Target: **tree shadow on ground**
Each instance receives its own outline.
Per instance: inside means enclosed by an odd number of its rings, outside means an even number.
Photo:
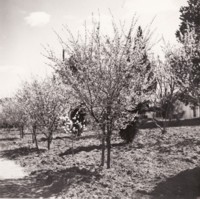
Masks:
[[[26,156],[33,153],[39,153],[39,154],[44,152],[47,150],[43,149],[39,149],[26,147],[20,147],[22,148],[18,148],[10,150],[6,150],[1,152],[1,157],[3,158],[7,158],[11,160],[15,159],[21,156]]]
[[[39,171],[23,179],[19,179],[11,180],[12,179],[4,180],[0,180],[0,197],[3,198],[35,198],[42,197],[47,198],[53,196],[58,196],[60,192],[67,191],[72,184],[81,184],[82,182],[87,183],[91,183],[92,180],[99,180],[101,177],[99,173],[97,172],[92,172],[86,169],[80,169],[77,167],[73,167],[64,170],[58,171],[55,172],[51,170],[43,171]]]
[[[157,143],[156,150],[157,150],[161,153],[171,153],[171,147],[173,144],[173,148],[174,147],[178,150],[184,150],[182,149],[186,146],[191,146],[200,144],[199,143],[198,141],[192,138],[193,139],[189,138],[184,138],[184,140],[179,141],[175,144],[169,143],[170,144],[165,146],[158,144]]]
[[[74,154],[76,154],[84,151],[85,152],[89,152],[95,150],[100,150],[102,149],[102,145],[90,145],[88,146],[81,146],[73,149],[71,148],[62,153],[59,154],[60,157],[67,155],[69,155],[73,153]],[[118,147],[126,145],[127,144],[123,142],[121,143],[112,144],[112,147]]]
[[[199,143],[196,139],[192,138],[183,138],[185,139],[178,142],[174,145],[177,149],[178,148],[186,146],[190,146],[191,144],[191,146],[195,144],[196,145],[200,144]]]
[[[78,137],[77,136],[76,141],[80,140],[93,139],[91,138],[95,139],[98,139],[98,136],[96,135],[84,135],[86,136],[82,135]],[[71,140],[74,139],[70,136],[56,136],[56,137],[52,139],[57,140],[69,139]],[[46,138],[41,138],[41,141],[46,141]]]
[[[81,135],[81,136],[76,138],[79,140],[83,140],[90,139],[98,139],[101,137],[98,135]]]
[[[184,171],[173,177],[168,179],[164,182],[162,182],[156,186],[156,187],[152,193],[151,194],[153,199],[196,199],[199,195],[200,197],[200,167],[193,169]]]
[[[0,138],[0,142],[3,141],[14,141],[20,139],[16,137],[12,138]]]
[[[71,139],[71,137],[69,136],[56,136],[56,137],[52,139],[56,140],[60,140],[67,139]]]
[[[161,121],[159,121],[156,123],[162,127],[163,127],[164,124],[166,128],[167,127],[173,127],[188,126],[199,126],[200,124],[200,118],[193,118],[191,119],[182,119],[178,120],[166,121],[167,122]],[[156,126],[155,122],[149,121],[145,123],[141,126],[140,125],[140,129],[157,128],[157,125]]]

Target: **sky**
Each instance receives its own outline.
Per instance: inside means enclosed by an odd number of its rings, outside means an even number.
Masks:
[[[104,25],[105,31],[110,28],[109,24],[111,20],[110,10],[116,20],[125,20],[128,24],[135,13],[138,18],[138,25],[144,27],[150,23],[154,19],[152,26],[152,30],[155,30],[154,35],[155,40],[162,38],[171,43],[176,43],[175,33],[179,26],[180,22],[179,18],[180,14],[180,7],[187,5],[187,0],[0,0],[0,98],[13,96],[15,92],[21,85],[23,81],[28,81],[35,77],[43,77],[52,73],[52,69],[47,65],[48,61],[43,54],[45,54],[44,47],[48,45],[57,52],[61,54],[62,49],[55,32],[62,34],[62,25],[67,25],[73,33],[75,33],[82,28],[85,22],[91,23],[91,16],[100,14],[100,22]],[[155,53],[160,54],[160,46],[162,46],[162,42],[159,42],[156,46]]]

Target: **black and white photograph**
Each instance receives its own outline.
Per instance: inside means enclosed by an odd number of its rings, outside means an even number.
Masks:
[[[0,198],[101,199],[200,199],[200,0],[0,0]]]

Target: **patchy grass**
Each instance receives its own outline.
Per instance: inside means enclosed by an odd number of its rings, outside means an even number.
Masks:
[[[67,198],[134,198],[149,199],[153,198],[166,199],[193,199],[200,195],[200,132],[200,127],[194,126],[192,127],[178,127],[168,128],[166,134],[162,135],[158,129],[145,130],[141,130],[132,144],[126,145],[123,142],[117,135],[113,136],[112,155],[112,160],[111,169],[108,169],[100,167],[101,148],[99,138],[91,131],[84,132],[82,136],[74,142],[73,147],[74,156],[72,156],[72,142],[69,136],[61,133],[57,133],[54,138],[50,151],[46,150],[46,141],[39,135],[39,143],[40,151],[35,150],[31,140],[31,135],[27,134],[24,139],[19,139],[19,133],[15,131],[7,132],[1,130],[0,137],[1,156],[6,158],[15,160],[23,166],[30,175],[22,180],[6,180],[0,181],[0,197],[49,197],[53,196]]]

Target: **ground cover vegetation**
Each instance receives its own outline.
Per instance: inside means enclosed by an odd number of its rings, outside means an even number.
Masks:
[[[18,197],[46,197],[55,196],[81,198],[96,197],[131,198],[193,198],[199,196],[199,162],[198,158],[200,138],[198,134],[199,127],[185,127],[167,128],[171,121],[178,120],[182,114],[177,107],[180,102],[194,107],[199,105],[200,55],[199,26],[198,22],[194,16],[199,9],[199,1],[189,0],[187,6],[181,8],[181,25],[176,35],[180,45],[176,47],[169,45],[164,46],[165,60],[156,59],[151,55],[152,33],[149,26],[144,29],[137,25],[137,21],[134,17],[129,27],[112,19],[112,34],[105,34],[99,21],[92,20],[92,29],[85,27],[85,34],[80,34],[76,37],[65,26],[66,38],[58,36],[63,52],[63,57],[57,57],[53,49],[46,49],[46,56],[55,72],[52,77],[48,77],[42,80],[34,79],[29,82],[25,82],[13,98],[1,99],[0,125],[1,129],[0,137],[1,156],[18,161],[27,171],[31,175],[21,181],[10,180],[2,182],[2,197],[14,197],[7,189],[11,186]],[[70,119],[70,112],[80,106],[84,108],[84,122],[80,125],[74,117]],[[152,124],[158,128],[141,130],[144,125]],[[68,118],[64,125],[69,128],[63,128],[60,117]],[[187,186],[182,180],[189,181],[193,186]],[[174,187],[178,187],[175,191]]]

